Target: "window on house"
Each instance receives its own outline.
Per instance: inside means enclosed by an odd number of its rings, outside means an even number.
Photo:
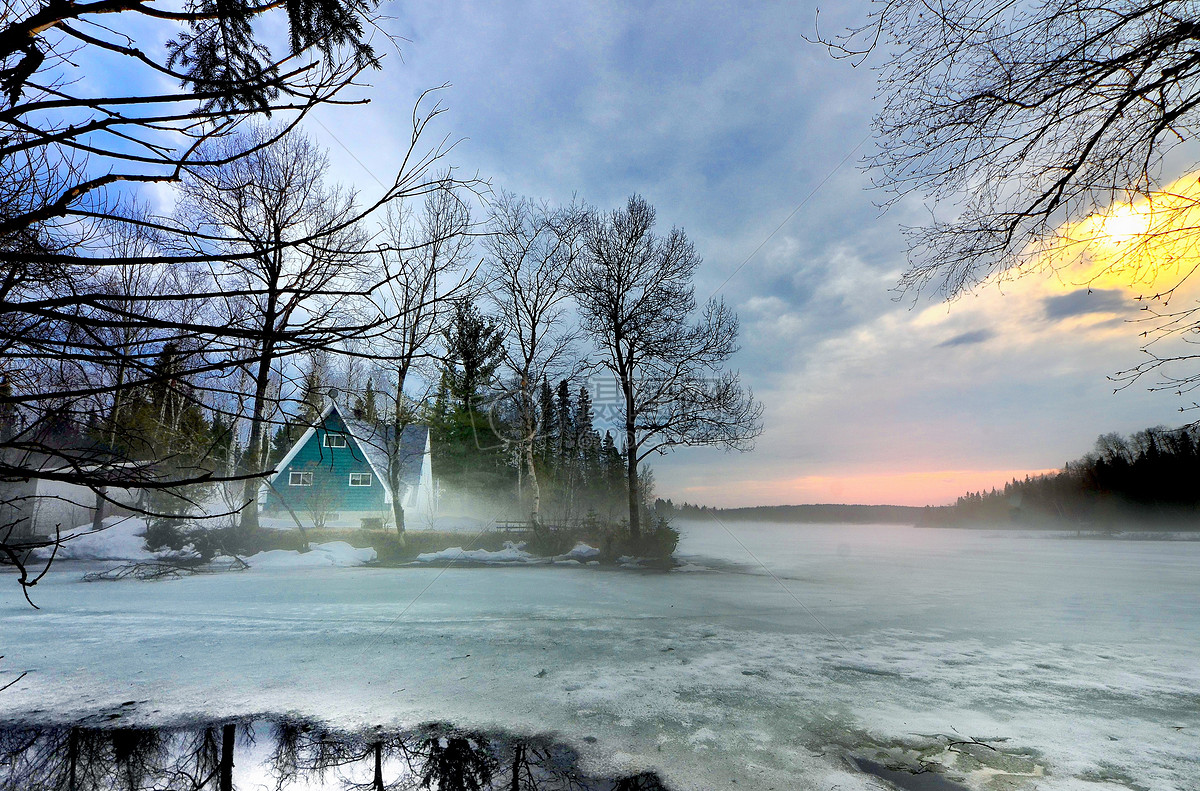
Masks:
[[[344,448],[347,444],[345,436],[338,434],[327,434],[324,435],[324,446],[331,448]]]
[[[372,486],[372,477],[371,473],[350,473],[349,478],[349,486]]]
[[[296,472],[294,471],[289,473],[289,486],[313,486],[313,472]]]

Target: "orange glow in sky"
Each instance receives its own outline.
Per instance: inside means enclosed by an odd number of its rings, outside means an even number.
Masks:
[[[1090,377],[1063,391],[1080,403],[1098,404],[1084,388],[1113,392],[1107,377],[1144,359],[1136,350],[1154,329],[1153,311],[1189,307],[1200,301],[1200,170],[1147,195],[1130,194],[1082,218],[1064,223],[1022,255],[1020,265],[996,275],[957,301],[925,303],[917,311],[881,314],[876,320],[822,342],[819,355],[827,380],[791,377],[781,389],[788,407],[778,409],[759,444],[773,451],[773,461],[740,471],[741,480],[680,480],[663,487],[662,496],[720,507],[829,503],[945,505],[968,492],[1002,489],[1007,481],[1058,471],[1047,466],[1086,454],[1094,437],[1109,430],[1132,431],[1163,421],[1158,416],[1112,424],[1100,408],[1095,415],[1068,415],[1079,444],[1014,453],[1011,445],[1002,459],[984,440],[968,447],[947,446],[945,457],[935,441],[912,447],[882,443],[861,453],[861,467],[843,457],[826,461],[810,442],[821,442],[781,424],[785,420],[839,426],[851,434],[870,424],[881,437],[891,436],[885,414],[919,414],[921,401],[938,396],[939,388],[1006,387],[993,373],[994,369],[1017,377],[1035,398],[1043,381],[1052,391],[1087,369]],[[987,432],[988,414],[980,412],[959,423]],[[789,470],[791,447],[806,451]],[[785,339],[786,324],[763,323]]]
[[[965,492],[1002,488],[1007,481],[1056,472],[1056,469],[1022,470],[940,470],[934,471],[807,476],[775,481],[746,481],[733,487],[723,483],[719,488],[703,486],[687,487],[683,500],[725,507],[819,503],[884,504],[919,506],[951,504]]]

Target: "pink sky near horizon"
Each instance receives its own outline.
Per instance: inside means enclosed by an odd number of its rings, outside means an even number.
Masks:
[[[780,480],[727,482],[719,486],[686,486],[682,500],[717,507],[742,507],[760,505],[789,505],[822,503],[917,506],[950,504],[966,492],[1001,488],[1011,480],[1058,472],[1056,469],[1008,469],[1004,470],[942,470],[907,472],[834,475],[812,475]]]

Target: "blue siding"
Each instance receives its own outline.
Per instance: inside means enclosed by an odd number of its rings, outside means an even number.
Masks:
[[[346,511],[381,511],[387,508],[384,484],[373,472],[361,448],[352,436],[336,410],[332,410],[322,425],[314,432],[273,480],[273,486],[265,500],[265,509],[271,511],[283,510],[284,502],[300,515],[317,509],[335,512]],[[289,482],[291,472],[313,472],[313,486],[292,486]],[[371,475],[371,486],[349,486],[350,473],[365,473]],[[327,433],[346,437],[346,446],[339,448],[324,447]]]

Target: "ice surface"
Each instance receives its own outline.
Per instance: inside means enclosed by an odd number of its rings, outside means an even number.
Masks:
[[[32,592],[42,611],[29,609],[12,581],[0,581],[0,685],[26,669],[31,673],[0,696],[0,717],[81,715],[139,700],[128,721],[292,710],[349,727],[448,721],[471,727],[559,735],[599,768],[608,760],[622,772],[655,767],[679,788],[874,789],[879,784],[844,761],[848,751],[922,751],[959,766],[976,787],[1084,791],[1195,789],[1200,725],[1200,542],[1112,541],[884,526],[762,526],[682,524],[685,574],[555,565],[280,569],[271,573],[206,575],[167,582],[79,583],[79,564],[53,572]],[[972,766],[944,745],[967,736],[987,741],[1030,778]]]

